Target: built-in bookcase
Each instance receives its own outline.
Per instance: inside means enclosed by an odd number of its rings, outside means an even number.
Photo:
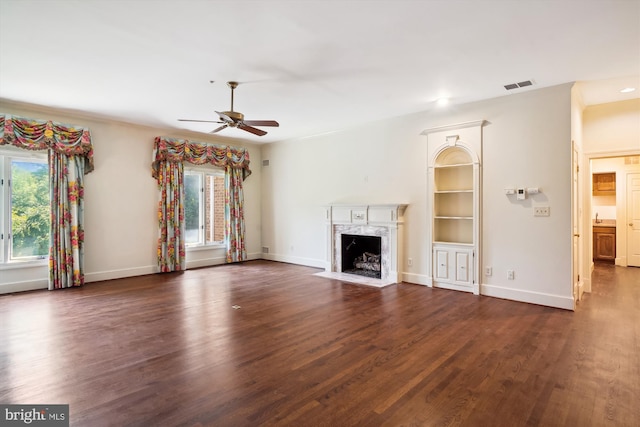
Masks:
[[[466,153],[443,152],[441,156],[447,157],[440,162],[436,161],[434,168],[434,184],[433,201],[435,242],[473,244],[474,196],[473,164]],[[458,164],[450,164],[446,161],[451,157],[460,158],[465,162]],[[460,150],[454,147],[449,150],[455,151]]]
[[[480,218],[480,151],[482,121],[426,130],[423,134],[428,135],[429,153],[429,173],[430,231],[432,252],[431,263],[431,280],[433,286],[479,293],[478,280],[479,276]]]

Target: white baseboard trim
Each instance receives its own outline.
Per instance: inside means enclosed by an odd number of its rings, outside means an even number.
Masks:
[[[158,267],[155,265],[151,266],[147,266],[125,269],[112,270],[106,271],[89,273],[85,273],[85,283],[116,279],[128,277],[140,276],[142,275],[153,274],[158,272]]]
[[[625,256],[621,256],[623,257],[619,257],[615,258],[615,265],[618,266],[628,267],[627,261],[627,257]]]
[[[439,282],[434,282],[433,287],[435,287],[441,289],[445,289],[458,291],[462,292],[473,293],[474,289],[473,290],[473,285],[462,285],[451,283],[442,282],[438,283]]]
[[[293,264],[306,266],[325,269],[326,265],[326,261],[317,259],[305,258],[283,255],[267,253],[262,253],[261,256],[262,259]]]
[[[564,296],[542,293],[527,291],[516,289],[484,284],[482,284],[480,288],[480,294],[484,296],[488,296],[517,301],[570,310],[574,310],[574,299],[570,296]]]
[[[199,259],[200,260],[187,261],[186,269],[207,267],[219,265],[227,264],[226,255],[223,256],[215,257]],[[246,259],[247,261],[261,259],[263,254],[259,253],[248,253]]]
[[[413,273],[406,273],[406,272],[401,275],[403,282],[422,285],[432,287],[432,281],[430,277],[426,275],[417,274]]]
[[[186,265],[186,269],[198,268],[226,264],[226,256],[224,257],[207,258],[191,261],[187,261]]]
[[[48,289],[48,279],[37,279],[39,280],[34,280],[18,282],[14,282],[10,283],[0,284],[0,294],[5,294],[28,291]]]

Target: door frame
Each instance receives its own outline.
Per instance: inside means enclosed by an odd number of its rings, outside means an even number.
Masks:
[[[582,224],[584,223],[582,215],[584,211],[582,207],[582,195],[585,194],[580,187],[582,174],[580,169],[581,159],[579,146],[572,140],[572,236],[572,253],[572,293],[574,300],[574,308],[576,302],[581,300],[584,290],[584,281],[582,280],[585,276],[583,265],[584,265],[582,254],[584,250],[581,243],[584,232]]]
[[[633,209],[629,207],[633,205],[628,202],[631,198],[632,190],[634,187],[631,183],[633,178],[631,178],[636,176],[640,179],[640,169],[636,171],[631,170],[626,172],[625,176],[626,182],[626,199],[627,203],[625,208],[625,215],[624,228],[626,232],[626,254],[627,266],[640,267],[640,264],[632,263],[631,250],[631,245],[632,239],[630,239],[630,235],[634,234],[631,227],[632,225],[632,219],[635,217],[630,215]]]
[[[589,219],[583,221],[581,235],[584,236],[581,243],[582,249],[582,267],[589,266],[583,278],[584,292],[591,292],[591,274],[594,268],[593,257],[593,229],[591,221],[593,210],[591,198],[587,196],[592,194],[592,181],[590,178],[592,174],[591,163],[592,159],[597,159],[614,157],[635,156],[640,155],[640,150],[621,150],[617,151],[604,151],[583,153],[582,160],[582,168],[584,171],[581,187],[583,196],[583,218]],[[627,266],[620,263],[616,263],[616,265]],[[626,254],[626,241],[625,243],[625,256]],[[616,232],[618,236],[618,229]]]

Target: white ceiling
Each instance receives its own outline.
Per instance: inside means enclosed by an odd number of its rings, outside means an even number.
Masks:
[[[161,127],[207,132],[219,125],[177,122],[178,118],[217,120],[215,112],[230,108],[230,93],[225,81],[235,80],[241,83],[235,93],[235,110],[243,112],[248,120],[273,119],[280,121],[280,128],[263,128],[270,133],[261,138],[237,129],[223,129],[221,136],[245,138],[254,142],[269,142],[324,133],[375,120],[433,109],[437,98],[449,97],[453,105],[581,80],[587,105],[639,97],[640,89],[640,0],[422,0],[256,0],[252,1],[68,0],[0,0],[0,95],[2,99],[80,111],[94,115]],[[502,85],[532,79],[536,85],[507,92]],[[618,91],[627,85],[639,89],[625,96]]]

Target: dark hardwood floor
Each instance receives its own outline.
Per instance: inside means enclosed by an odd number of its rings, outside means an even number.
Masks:
[[[376,289],[313,276],[318,269],[265,261],[253,262],[89,284],[82,288],[57,291],[40,291],[0,296],[0,403],[44,404],[69,403],[71,426],[247,426],[270,425],[315,426],[640,426],[640,269],[598,265],[594,274],[593,293],[586,296],[575,312],[407,284]]]

